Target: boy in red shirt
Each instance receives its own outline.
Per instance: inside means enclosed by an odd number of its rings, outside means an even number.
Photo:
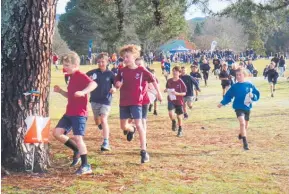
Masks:
[[[140,138],[141,148],[141,163],[149,162],[149,156],[146,150],[146,133],[143,126],[142,121],[142,109],[144,94],[143,82],[153,83],[157,89],[158,88],[155,82],[154,76],[143,67],[139,67],[135,64],[135,60],[140,56],[140,47],[133,45],[126,45],[120,49],[120,56],[124,59],[125,67],[119,69],[118,74],[115,79],[115,87],[120,89],[120,123],[122,131],[127,131],[127,140],[130,141],[132,140],[136,129],[138,130]],[[127,122],[131,118],[133,118],[136,128]],[[158,98],[160,101],[162,97],[158,89]]]
[[[168,104],[169,116],[172,121],[172,130],[176,132],[177,125],[176,127],[176,122],[174,118],[174,116],[173,109],[177,115],[178,123],[179,127],[177,136],[180,137],[183,135],[182,128],[182,120],[183,108],[184,100],[183,98],[186,94],[187,90],[186,86],[182,80],[180,78],[181,69],[178,65],[173,68],[173,77],[168,80],[166,84],[166,88],[164,92],[168,92]]]
[[[66,108],[66,112],[63,116],[59,121],[57,125],[53,131],[53,136],[59,141],[74,151],[73,161],[71,166],[75,166],[80,161],[79,156],[80,154],[81,162],[81,166],[76,172],[77,175],[89,174],[92,173],[91,167],[87,162],[87,151],[86,146],[83,140],[83,136],[85,135],[85,131],[88,112],[87,109],[87,105],[88,101],[87,94],[94,90],[98,85],[85,74],[79,71],[80,59],[76,52],[72,52],[63,56],[61,60],[66,72],[71,76],[67,89],[67,92],[63,90],[57,85],[54,86],[54,92],[59,93],[68,99],[68,103]],[[73,129],[74,141],[69,138],[66,134],[71,131]]]

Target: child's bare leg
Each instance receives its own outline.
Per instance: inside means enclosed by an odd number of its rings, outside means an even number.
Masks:
[[[138,129],[140,140],[141,150],[146,150],[146,133],[143,127],[142,120],[143,119],[134,119],[134,120],[136,127],[137,131]]]

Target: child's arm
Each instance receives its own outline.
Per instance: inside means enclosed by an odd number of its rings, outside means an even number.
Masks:
[[[81,91],[78,91],[74,93],[75,97],[82,97],[94,90],[97,86],[97,83],[95,81],[91,81],[86,88]]]
[[[252,85],[252,92],[250,96],[253,101],[258,101],[260,97],[260,93],[254,85]]]
[[[185,96],[186,94],[186,92],[181,92],[181,93],[174,91],[173,94],[177,96]]]
[[[152,82],[153,85],[157,92],[157,97],[160,102],[162,101],[162,95],[160,91],[159,86],[156,82],[155,80],[154,82]]]
[[[117,76],[115,77],[114,84],[115,88],[118,89],[122,86],[122,81],[121,83],[122,77],[121,72],[119,69]]]
[[[58,85],[55,85],[54,88],[54,92],[60,93],[61,95],[67,98],[68,97],[68,93],[60,88]]]
[[[199,83],[195,80],[197,79],[194,79],[192,76],[191,79],[193,84],[199,92],[201,91],[199,87]]]
[[[232,86],[226,93],[224,97],[223,98],[223,99],[218,106],[220,108],[222,106],[224,106],[231,102],[231,101],[234,96],[233,89],[235,87]]]

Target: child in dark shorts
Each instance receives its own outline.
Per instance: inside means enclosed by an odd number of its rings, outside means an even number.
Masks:
[[[168,79],[167,83],[166,84],[166,88],[164,92],[168,92],[168,104],[169,116],[172,121],[172,131],[176,131],[177,126],[176,123],[176,119],[175,121],[173,110],[175,110],[175,114],[177,115],[178,123],[179,127],[177,136],[180,137],[183,135],[182,123],[183,107],[184,101],[183,97],[186,95],[187,89],[185,84],[180,78],[181,69],[178,65],[173,68],[173,78]]]
[[[247,133],[248,125],[249,121],[250,111],[252,107],[252,102],[254,101],[258,101],[260,96],[259,92],[253,84],[245,81],[246,70],[242,68],[240,68],[236,70],[236,75],[237,83],[235,84],[228,90],[220,104],[218,106],[219,108],[231,102],[231,101],[234,97],[233,108],[234,109],[235,109],[236,114],[240,124],[240,132],[238,138],[243,141],[243,146],[244,150],[249,150],[249,148],[247,140]]]

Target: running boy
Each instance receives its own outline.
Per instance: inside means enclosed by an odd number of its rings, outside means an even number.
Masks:
[[[220,73],[219,78],[221,81],[222,88],[223,90],[223,94],[222,92],[223,98],[225,94],[228,90],[231,84],[230,75],[227,64],[223,64],[221,73]]]
[[[188,117],[186,106],[190,107],[188,108],[191,109],[192,109],[192,104],[194,100],[194,96],[193,98],[194,92],[194,85],[196,89],[196,90],[200,92],[199,84],[197,80],[191,76],[186,74],[186,69],[183,65],[181,68],[181,75],[180,77],[186,86],[187,90],[186,95],[184,97],[184,102],[183,106],[184,114],[184,119],[187,119]]]
[[[248,125],[249,121],[250,111],[252,107],[252,101],[258,101],[260,96],[259,92],[253,84],[245,81],[246,70],[242,68],[240,68],[236,71],[236,75],[237,83],[235,84],[228,90],[220,104],[218,106],[219,108],[231,102],[232,98],[234,98],[233,107],[233,109],[235,109],[236,114],[240,124],[240,132],[238,138],[243,141],[243,146],[244,150],[249,150],[249,148],[247,140],[247,133]]]
[[[74,151],[73,161],[71,166],[76,166],[79,161],[79,154],[81,159],[81,166],[76,172],[77,175],[89,174],[92,173],[91,167],[87,161],[87,149],[83,139],[85,133],[87,117],[88,113],[87,108],[87,103],[88,101],[87,94],[94,90],[98,85],[86,75],[79,71],[80,59],[76,52],[70,52],[62,57],[61,61],[67,73],[71,75],[71,77],[67,88],[67,92],[63,90],[57,85],[54,86],[54,91],[61,94],[68,99],[68,102],[65,113],[59,121],[57,125],[53,130],[53,136],[59,141]],[[73,130],[74,140],[75,141],[71,140],[66,134],[72,129]]]
[[[275,67],[276,67],[275,63],[272,61],[270,64],[268,71],[266,72],[266,76],[270,85],[271,97],[274,97],[275,87],[276,83],[277,85],[277,80],[279,76],[279,75]]]
[[[88,72],[87,73],[88,76],[97,83],[97,88],[91,92],[90,99],[91,106],[94,116],[95,123],[102,132],[103,140],[101,147],[101,151],[110,151],[109,138],[109,131],[108,118],[111,107],[112,95],[116,90],[113,86],[115,77],[113,72],[107,70],[107,66],[109,61],[109,55],[106,53],[100,53],[97,57],[98,69],[95,69]]]
[[[177,136],[180,137],[183,135],[182,122],[183,107],[184,101],[183,97],[186,95],[187,90],[186,86],[182,80],[179,78],[181,70],[179,66],[175,66],[173,69],[173,77],[168,80],[166,84],[166,88],[164,92],[168,92],[168,106],[169,116],[172,122],[172,130],[176,132],[177,127],[176,122],[173,111],[174,109],[177,116],[179,128],[178,131]]]
[[[132,140],[136,129],[138,130],[140,138],[141,150],[141,163],[149,162],[149,155],[146,151],[146,133],[144,130],[142,122],[142,113],[143,93],[142,82],[146,81],[149,83],[153,82],[157,89],[157,86],[154,79],[152,74],[142,67],[138,67],[135,63],[136,58],[140,57],[140,47],[133,45],[125,45],[120,50],[120,54],[123,58],[126,66],[119,70],[118,74],[115,79],[115,84],[116,88],[120,88],[120,123],[122,131],[127,131],[127,140],[130,141]],[[129,124],[127,120],[133,117],[136,128]],[[158,101],[162,99],[161,94],[158,89]]]
[[[199,72],[198,66],[192,65],[191,67],[191,71],[190,76],[191,76],[197,80],[197,81],[199,85],[199,81],[201,78],[202,80],[201,75]],[[198,101],[198,90],[195,89],[196,94],[195,101]]]

